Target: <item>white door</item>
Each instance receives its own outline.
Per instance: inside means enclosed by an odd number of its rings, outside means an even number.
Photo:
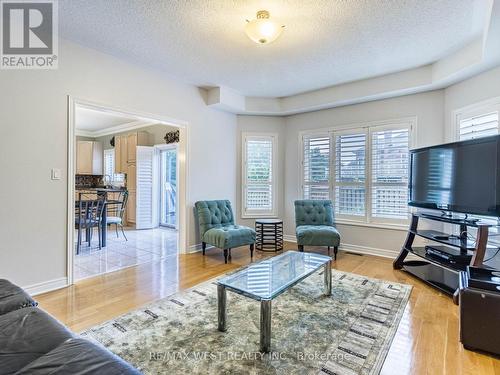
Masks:
[[[145,146],[137,146],[136,165],[136,181],[137,185],[136,210],[136,229],[150,229],[155,227],[155,222],[157,222],[157,208],[155,203],[157,200],[154,187],[156,182],[155,179],[156,161],[154,148]]]

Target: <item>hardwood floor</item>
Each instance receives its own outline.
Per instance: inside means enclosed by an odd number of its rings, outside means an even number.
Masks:
[[[371,256],[350,254],[341,251],[333,268],[370,277],[410,284],[414,286],[411,296],[381,373],[386,374],[491,374],[500,375],[500,360],[490,356],[465,350],[458,341],[458,308],[452,302],[451,298],[445,295],[403,272],[392,270],[392,260]],[[95,325],[113,318],[157,299],[165,297],[179,290],[184,289],[249,263],[250,259],[248,248],[233,249],[232,263],[224,264],[222,252],[216,249],[208,250],[204,258],[201,253],[172,256],[155,263],[145,264],[81,281],[71,287],[37,296],[41,307],[56,317],[74,331],[79,332]],[[256,251],[254,261],[270,255]],[[287,243],[285,249],[296,249],[295,244]],[[326,250],[319,249],[314,251],[326,253]]]

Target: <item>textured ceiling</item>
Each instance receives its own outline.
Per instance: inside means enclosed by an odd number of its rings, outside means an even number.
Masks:
[[[60,36],[136,63],[159,69],[180,80],[199,86],[207,87],[224,85],[246,96],[282,97],[347,82],[408,69],[434,62],[456,51],[481,35],[488,1],[481,0],[292,0],[270,1],[246,0],[68,0],[59,2]],[[244,33],[245,19],[252,19],[258,9],[266,9],[279,21],[287,26],[279,40],[269,45],[258,45],[249,40]]]
[[[75,126],[77,130],[81,130],[89,132],[103,130],[115,126],[135,121],[136,119],[131,117],[127,117],[106,112],[81,107],[77,107],[75,114]]]

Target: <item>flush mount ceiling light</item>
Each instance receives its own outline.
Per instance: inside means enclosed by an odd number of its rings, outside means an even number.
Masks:
[[[261,10],[257,12],[256,20],[248,21],[245,30],[248,37],[255,42],[259,44],[267,44],[272,42],[278,38],[281,34],[285,26],[279,24],[271,19],[268,11],[264,10]]]

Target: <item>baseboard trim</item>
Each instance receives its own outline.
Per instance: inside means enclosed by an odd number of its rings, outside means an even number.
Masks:
[[[24,290],[29,294],[33,296],[63,288],[68,286],[68,281],[67,277],[64,277],[56,279],[47,281],[23,287]]]
[[[398,255],[399,251],[397,251],[386,249],[376,248],[350,244],[340,243],[339,250],[360,254],[377,256],[394,259]],[[296,237],[293,235],[284,235],[284,241],[294,243],[296,243]]]
[[[194,253],[201,252],[202,250],[202,245],[201,243],[197,243],[199,244],[191,245],[189,247],[187,253]],[[215,247],[211,245],[207,245],[206,248],[206,250],[214,248]]]
[[[399,252],[397,251],[386,249],[376,248],[356,245],[350,244],[342,244],[339,246],[339,250],[347,251],[349,252],[366,255],[370,255],[393,259],[397,256]]]

